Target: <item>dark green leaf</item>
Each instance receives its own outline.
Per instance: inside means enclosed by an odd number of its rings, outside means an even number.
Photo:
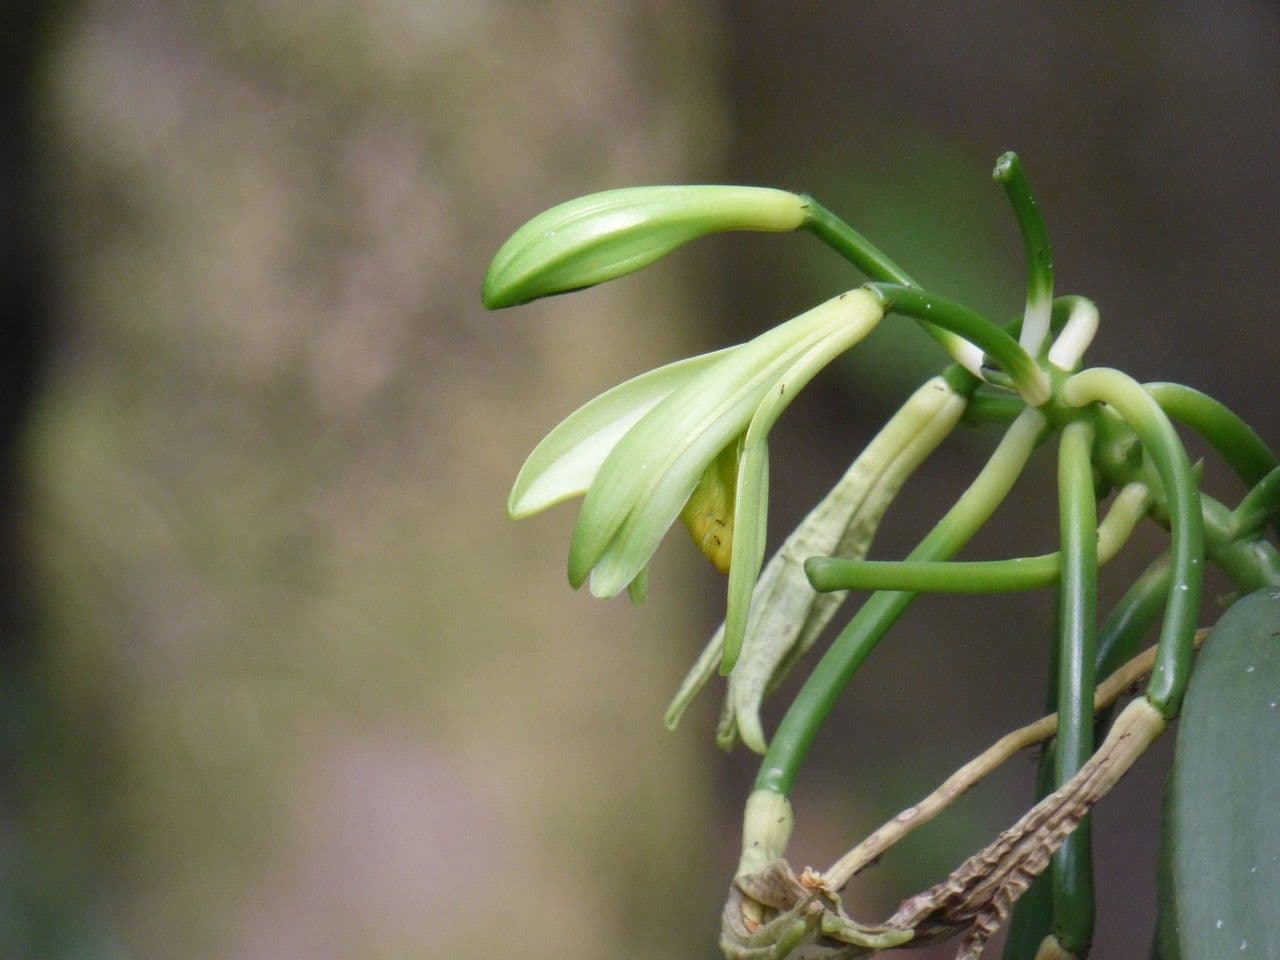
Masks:
[[[1184,705],[1166,807],[1160,895],[1159,950],[1162,960],[1220,960],[1225,957],[1280,958],[1280,589],[1266,587],[1237,602],[1215,626],[1199,658]]]

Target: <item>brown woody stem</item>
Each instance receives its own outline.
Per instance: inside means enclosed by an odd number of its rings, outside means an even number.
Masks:
[[[822,875],[824,888],[832,892],[839,891],[852,877],[865,868],[916,828],[930,821],[981,780],[1018,752],[1052,737],[1058,728],[1056,712],[1003,736],[982,753],[958,769],[935,790],[918,803],[903,810],[872,833],[838,860]],[[1152,671],[1157,647],[1152,646],[1128,661],[1096,688],[1094,711],[1105,709]],[[1199,631],[1196,636],[1196,647],[1203,643],[1208,631]]]

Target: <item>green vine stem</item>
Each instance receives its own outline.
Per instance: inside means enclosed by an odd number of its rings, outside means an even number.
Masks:
[[[801,195],[806,207],[806,220],[802,226],[872,280],[911,287],[919,286],[903,269],[853,227],[809,195]],[[978,376],[981,365],[979,350],[957,335],[929,322],[926,318],[921,326],[963,367]]]
[[[1241,517],[1208,495],[1201,492],[1200,501],[1207,557],[1228,574],[1239,588],[1249,590],[1265,586],[1280,585],[1280,551],[1262,536],[1262,530],[1241,524]],[[1095,464],[1111,483],[1131,482],[1132,477],[1147,478],[1153,485],[1152,519],[1168,528],[1171,523],[1168,506],[1158,474],[1142,455],[1142,444],[1129,427],[1112,412],[1103,409],[1097,419],[1099,441],[1095,448]],[[1271,483],[1264,477],[1260,484],[1265,483],[1264,492]]]
[[[790,794],[798,769],[816,733],[854,673],[915,597],[914,592],[879,592],[872,595],[837,637],[815,667],[784,716],[763,759],[756,780],[756,788],[782,795]],[[1013,423],[979,475],[948,512],[912,552],[911,559],[944,559],[955,553],[977,532],[1007,495],[1047,428],[1047,419],[1036,410],[1027,410]]]
[[[1280,552],[1260,534],[1238,539],[1234,537],[1233,512],[1215,499],[1202,493],[1201,497],[1208,557],[1229,575],[1241,589],[1251,590],[1266,586],[1280,586]]]
[[[1111,368],[1095,368],[1076,374],[1062,385],[1062,398],[1068,405],[1080,407],[1099,402],[1110,404],[1136,433],[1153,461],[1162,483],[1170,517],[1172,586],[1170,590],[1160,636],[1156,666],[1146,690],[1146,697],[1166,720],[1176,716],[1190,675],[1193,637],[1196,628],[1203,583],[1205,546],[1204,528],[1195,475],[1176,430],[1155,399],[1130,377]]]
[[[1167,598],[1171,574],[1168,556],[1162,555],[1144,570],[1115,605],[1100,629],[1096,655],[1096,674],[1107,676],[1136,653],[1143,639],[1154,623]]]
[[[1094,430],[1087,420],[1068,423],[1061,433],[1058,471],[1061,572],[1059,595],[1058,661],[1056,694],[1058,717],[1054,775],[1055,787],[1062,787],[1087,761],[1094,751],[1093,714],[1095,679],[1097,556],[1097,518],[1091,460]],[[1084,956],[1092,939],[1095,913],[1090,821],[1086,816],[1063,843],[1051,861],[1053,893],[1052,930],[1058,942],[1074,955]]]
[[[1027,261],[1027,285],[1025,311],[1020,340],[1022,347],[1034,357],[1039,354],[1048,334],[1053,293],[1053,256],[1047,230],[1016,153],[1009,151],[998,158],[993,171],[993,178],[1002,185],[1014,210],[1025,245]]]
[[[803,226],[872,280],[912,286],[917,286],[916,282],[899,266],[869,240],[840,217],[826,208],[810,195],[801,195],[801,200],[806,206],[806,219]]]
[[[982,350],[1010,377],[1017,392],[1031,406],[1041,406],[1051,395],[1049,379],[1030,354],[1004,329],[962,304],[928,293],[918,288],[884,283],[871,283],[864,287],[882,300],[886,313],[892,311],[937,325],[962,337]]]
[[[1047,358],[1050,365],[1061,371],[1072,372],[1079,364],[1080,360],[1096,333],[1099,321],[1098,309],[1090,299],[1076,295],[1067,295],[1053,299],[1050,328],[1056,338],[1048,352]],[[1001,392],[983,392],[974,394],[963,421],[971,425],[989,423],[1009,424],[1023,410],[1024,404],[1020,398]],[[1016,336],[1022,325],[1021,320],[1005,328],[1012,336]]]
[[[974,393],[961,421],[970,425],[996,424],[1008,426],[1026,406],[1017,396],[1001,392],[985,391]]]
[[[1095,676],[1110,676],[1137,653],[1143,639],[1154,623],[1166,599],[1169,582],[1169,565],[1167,557],[1163,556],[1148,566],[1113,608],[1099,630],[1094,661]],[[1053,884],[1051,874],[1040,874],[1015,905],[1003,956],[1004,960],[1033,960],[1042,941],[1050,931],[1052,919]],[[1038,764],[1035,799],[1040,801],[1054,790],[1055,750],[1051,740],[1044,748]],[[1095,746],[1109,723],[1114,707],[1108,704],[1099,711],[1094,724]],[[1057,658],[1052,661],[1050,694],[1046,707],[1051,713],[1057,710]]]
[[[1237,539],[1257,534],[1265,524],[1274,522],[1280,515],[1280,466],[1271,471],[1254,485],[1231,513],[1230,524],[1232,539]]]
[[[1279,465],[1276,456],[1252,428],[1223,403],[1193,388],[1176,383],[1156,382],[1143,385],[1146,390],[1169,416],[1185,425],[1204,438],[1244,481],[1252,487]]]
[[[1036,556],[994,561],[878,561],[852,560],[835,557],[812,557],[805,563],[805,570],[815,590],[822,592],[853,589],[870,590],[902,590],[950,593],[999,593],[1021,591],[1050,586],[1059,582],[1062,565],[1062,553],[1055,552]],[[1103,565],[1115,556],[1151,505],[1151,495],[1146,485],[1135,481],[1121,490],[1097,530],[1097,561]]]

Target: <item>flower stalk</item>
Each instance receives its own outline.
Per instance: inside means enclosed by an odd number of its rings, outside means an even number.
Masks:
[[[1048,335],[1053,294],[1053,256],[1046,226],[1016,153],[1010,151],[998,157],[992,176],[1003,187],[1016,215],[1026,250],[1027,266],[1027,292],[1020,344],[1032,356],[1038,355]]]
[[[873,594],[833,642],[791,704],[771,742],[757,774],[755,787],[789,795],[800,765],[821,724],[858,668],[917,595],[906,591],[883,591]],[[1012,424],[979,475],[935,527],[910,554],[909,559],[927,560],[946,559],[956,552],[980,529],[1007,495],[1047,430],[1047,421],[1040,412],[1029,408]]]
[[[1078,407],[1103,401],[1113,407],[1138,436],[1156,465],[1168,504],[1171,530],[1171,586],[1160,637],[1160,654],[1145,695],[1167,720],[1176,716],[1191,670],[1191,643],[1196,627],[1204,575],[1204,530],[1196,478],[1182,443],[1160,406],[1135,380],[1114,369],[1098,368],[1077,373],[1064,384],[1061,395],[1067,404]]]
[[[1046,587],[1059,582],[1064,563],[1061,551],[1037,556],[991,561],[862,561],[824,556],[812,556],[804,567],[816,591],[851,590],[902,590],[950,593],[1007,593]],[[1151,505],[1151,495],[1144,483],[1134,482],[1122,489],[1096,531],[1098,564],[1105,564],[1116,555]]]
[[[886,313],[892,311],[932,323],[961,337],[977,346],[1009,376],[1016,391],[1026,403],[1032,406],[1041,406],[1049,400],[1051,393],[1049,378],[1027,351],[1003,329],[962,304],[910,287],[872,282],[866,287],[880,298]]]
[[[1085,766],[1094,749],[1095,661],[1098,551],[1096,506],[1091,461],[1094,431],[1088,420],[1076,420],[1062,430],[1058,464],[1059,526],[1062,571],[1058,596],[1058,651],[1057,680],[1058,728],[1054,752],[1054,783],[1060,788]],[[1052,890],[1052,932],[1056,941],[1071,953],[1084,954],[1092,941],[1095,913],[1090,820],[1085,816],[1054,855],[1051,864]]]

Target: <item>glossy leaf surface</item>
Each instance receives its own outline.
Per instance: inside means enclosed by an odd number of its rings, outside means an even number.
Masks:
[[[1220,960],[1224,957],[1269,958],[1280,956],[1280,749],[1280,589],[1264,588],[1240,600],[1226,612],[1214,628],[1197,662],[1183,710],[1167,800],[1160,898],[1159,956],[1166,960]]]

